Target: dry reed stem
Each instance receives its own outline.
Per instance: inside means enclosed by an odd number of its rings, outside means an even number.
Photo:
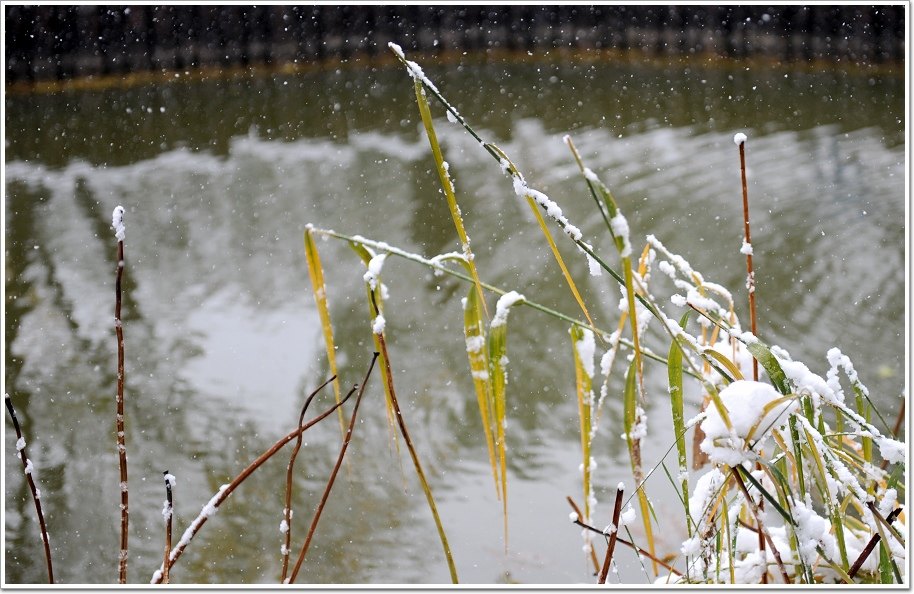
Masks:
[[[282,558],[282,572],[280,580],[284,583],[288,570],[288,561],[289,549],[291,541],[291,529],[292,511],[291,507],[292,491],[292,479],[294,464],[298,453],[302,444],[302,435],[300,432],[296,439],[296,443],[291,454],[287,469],[285,504],[283,514],[285,523],[285,540]],[[331,378],[312,392],[306,400],[302,408],[298,422],[299,428],[304,421],[304,417],[309,406],[314,397],[328,384],[336,379],[336,373]],[[339,383],[334,383],[335,388]]]
[[[871,538],[861,552],[848,572],[848,576],[853,578],[860,569],[865,561],[873,551],[881,539],[880,533],[876,533]],[[898,507],[889,514],[885,519],[886,524],[891,524],[897,517],[904,508]],[[877,515],[874,508],[870,509]],[[868,502],[869,506],[872,504]]]
[[[125,585],[127,578],[128,536],[129,521],[128,500],[128,483],[126,445],[125,441],[124,404],[125,361],[123,329],[121,318],[122,290],[122,281],[125,264],[124,255],[124,242],[121,238],[118,242],[118,252],[115,291],[115,328],[117,343],[117,384],[116,407],[116,427],[117,447],[119,460],[120,480],[119,486],[121,497],[120,549],[118,556],[118,582]]]
[[[17,448],[25,473],[27,483],[31,492],[35,507],[45,554],[49,583],[54,584],[52,561],[48,535],[40,499],[40,492],[37,488],[33,479],[31,463],[27,456],[25,442],[18,419],[9,394],[5,394],[6,407],[12,421],[17,437]]]
[[[618,532],[620,528],[619,521],[622,505],[623,489],[618,489],[616,495],[612,520],[612,531],[608,537],[608,545],[603,565],[599,577],[598,584],[605,584],[610,566],[612,560],[616,542],[618,537]]]
[[[751,245],[750,222],[748,196],[748,189],[746,173],[745,144],[745,140],[738,143],[740,160],[741,181],[744,219],[744,239],[745,243]],[[749,297],[750,319],[751,333],[757,336],[756,319],[756,304],[755,293],[756,287],[752,259],[752,253],[746,253],[747,269],[747,286]],[[758,361],[753,357],[753,379],[758,382]]]
[[[169,584],[169,573],[168,556],[170,552],[172,544],[173,510],[173,495],[171,483],[168,469],[162,473],[165,481],[166,495],[166,508],[164,513],[166,525],[164,554],[162,583]]]
[[[250,464],[226,486],[210,500],[216,510],[238,486],[263,464],[279,451],[283,447],[298,436],[333,413],[348,400],[357,388],[353,387],[341,400],[307,423],[294,430],[279,440]],[[169,554],[167,564],[170,569],[181,556],[189,543],[207,521],[209,517],[201,513],[191,524],[182,537],[178,544]],[[164,570],[164,564],[154,574],[150,583],[154,584],[161,583]]]
[[[643,555],[652,561],[663,567],[675,575],[682,576],[682,573],[669,564],[653,555],[648,551],[621,537],[617,536],[616,541],[627,546],[633,550],[638,554]],[[578,507],[570,496],[565,497],[573,509],[577,517],[573,523],[589,531],[605,536],[604,532],[580,520],[582,516]]]
[[[337,461],[332,471],[325,489],[314,515],[306,538],[292,572],[287,581],[283,577],[283,583],[294,583],[313,538],[318,523],[344,458],[346,452],[351,441],[359,407],[367,383],[379,354],[378,352],[374,352],[370,365],[358,393],[347,430],[343,441]]]

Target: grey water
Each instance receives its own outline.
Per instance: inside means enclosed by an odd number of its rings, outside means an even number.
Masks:
[[[426,256],[460,249],[405,70],[391,63],[353,62],[296,73],[194,78],[181,74],[165,83],[6,97],[4,381],[24,428],[47,520],[59,583],[110,583],[116,580],[120,500],[114,423],[116,354],[113,320],[116,244],[109,217],[118,203],[127,210],[124,314],[130,502],[130,582],[147,583],[161,563],[164,543],[162,471],[174,473],[176,539],[218,488],[294,427],[305,396],[330,375],[302,246],[306,224],[383,241]],[[612,243],[562,137],[569,133],[589,167],[609,185],[629,221],[636,254],[652,233],[710,280],[731,288],[743,324],[748,327],[739,161],[733,133],[745,131],[760,336],[824,376],[827,350],[835,345],[850,357],[889,426],[894,423],[905,391],[905,290],[904,81],[901,73],[830,66],[702,62],[663,64],[587,60],[582,57],[481,60],[466,56],[445,63],[423,60],[424,70],[485,140],[497,143],[522,170],[530,186],[549,194],[610,263],[617,262]],[[581,451],[569,324],[525,307],[513,307],[508,324],[508,551],[462,336],[465,283],[391,256],[384,266],[386,334],[398,397],[441,513],[461,581],[468,583],[591,583],[595,579],[565,497],[581,500]],[[405,450],[390,443],[380,374],[370,378],[353,440],[298,580],[307,583],[446,583],[450,580],[433,521]],[[483,280],[576,317],[581,316],[532,216],[489,155],[433,102],[433,115]],[[172,583],[278,583],[287,450],[247,479],[207,523],[172,570]],[[344,388],[361,381],[373,349],[361,261],[345,242],[319,241]],[[5,426],[5,582],[42,583],[47,577],[33,509],[8,419]],[[296,466],[292,551],[294,561],[340,447],[340,427],[333,417],[306,433]],[[634,486],[621,428],[621,367],[617,362],[594,447],[598,526],[609,524],[616,484]],[[676,469],[663,366],[647,363],[649,402],[645,466]],[[608,275],[589,277],[586,260],[553,231],[598,327],[613,331],[618,322],[619,289]],[[681,506],[661,468],[646,485],[661,521],[656,550],[676,555],[685,530]],[[618,549],[616,581],[652,582],[631,550]],[[655,324],[646,341],[661,353],[669,346]],[[691,390],[686,415],[696,413],[701,394]],[[327,391],[310,409],[322,410],[333,400]],[[666,294],[663,307],[681,316]]]

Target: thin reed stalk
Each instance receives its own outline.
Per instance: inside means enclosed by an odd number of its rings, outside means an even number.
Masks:
[[[379,354],[375,352],[358,393],[347,430],[337,460],[315,513],[299,555],[288,581],[283,577],[283,583],[294,583],[314,535],[318,523],[338,473],[351,440],[358,411],[365,388]],[[284,575],[286,565],[284,557]],[[287,511],[290,504],[287,500]]]
[[[631,541],[617,535],[616,541],[632,549],[638,554],[646,557],[672,573],[673,575],[682,576],[681,572],[671,565],[653,555],[648,551],[635,544]],[[566,499],[574,510],[572,522],[577,525],[596,534],[605,535],[603,531],[581,520],[581,515],[580,510],[571,497],[566,497]]]
[[[734,136],[734,142],[738,145],[739,151],[743,210],[744,218],[744,245],[742,251],[746,256],[747,270],[747,283],[750,317],[750,326],[752,334],[757,336],[756,315],[756,285],[752,259],[753,253],[751,240],[747,177],[745,152],[746,134],[739,133]],[[758,382],[758,361],[753,357],[753,380]]]
[[[175,481],[175,477],[167,470],[163,472],[166,491],[166,498],[165,505],[163,509],[163,515],[165,522],[165,540],[162,583],[168,584],[170,577],[170,570],[168,562],[168,556],[171,550],[172,544],[173,510],[173,488]]]
[[[285,539],[282,549],[282,571],[280,581],[284,582],[287,576],[292,527],[292,505],[291,507],[294,463],[303,441],[302,435],[300,432],[296,439],[296,443],[291,454],[287,469],[284,515],[282,527]],[[312,400],[328,383],[333,382],[335,386],[339,385],[335,374],[310,394],[303,405],[298,422],[298,427],[302,426],[306,412]]]
[[[125,228],[123,219],[125,211],[123,206],[118,205],[112,212],[112,226],[115,230],[117,241],[117,265],[115,287],[115,310],[114,314],[117,345],[117,383],[116,406],[116,426],[117,448],[119,460],[120,481],[119,486],[121,503],[120,546],[118,557],[118,583],[123,584],[127,582],[129,518],[128,501],[128,481],[125,430],[124,388],[125,380],[125,355],[123,329],[121,317],[122,293],[122,283],[125,264],[124,248]]]
[[[39,523],[39,527],[46,559],[46,565],[49,583],[54,584],[52,560],[47,528],[41,505],[40,492],[35,483],[33,476],[34,467],[27,455],[26,442],[24,437],[9,394],[5,394],[5,403],[16,433],[17,439],[16,447],[20,458],[36,510],[36,515]]]
[[[617,489],[614,506],[612,519],[606,552],[602,568],[600,572],[598,583],[605,584],[607,577],[610,565],[612,561],[615,547],[618,536],[618,532],[620,528],[619,523],[621,512],[623,496],[624,491],[620,483],[620,488]]]
[[[881,538],[881,534],[875,533],[864,547],[860,554],[853,564],[848,572],[848,576],[852,578],[856,576],[863,564],[879,543]],[[903,507],[898,507],[891,512],[884,520],[890,525],[898,516],[903,511]]]
[[[287,444],[313,426],[332,414],[347,401],[358,387],[353,387],[341,400],[310,421],[287,434],[252,462],[229,483],[222,486],[218,492],[213,496],[185,531],[178,543],[171,551],[166,562],[157,570],[153,574],[150,583],[155,584],[161,583],[165,566],[172,567],[181,556],[186,548],[208,519],[231,494],[243,482],[261,466]]]

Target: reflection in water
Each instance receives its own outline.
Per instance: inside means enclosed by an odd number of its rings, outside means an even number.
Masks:
[[[6,384],[20,411],[44,497],[61,582],[112,582],[116,569],[118,481],[113,429],[114,344],[112,322],[115,241],[106,224],[116,203],[127,206],[126,342],[131,514],[131,581],[145,582],[160,562],[162,470],[177,475],[176,522],[180,531],[216,489],[294,425],[303,398],[328,375],[304,261],[302,232],[306,223],[376,238],[428,255],[458,249],[411,97],[411,85],[400,70],[369,70],[16,98],[7,100]],[[761,334],[823,374],[825,350],[835,344],[851,357],[887,418],[894,418],[903,377],[903,165],[901,81],[841,74],[534,62],[426,68],[464,115],[513,157],[532,185],[549,193],[602,252],[613,253],[561,137],[569,131],[586,161],[612,188],[638,238],[652,232],[715,281],[739,291],[743,283],[741,208],[733,131],[746,130]],[[466,361],[460,300],[469,287],[391,257],[383,270],[391,295],[385,311],[397,391],[436,495],[463,582],[567,583],[592,580],[563,497],[579,492],[577,414],[567,326],[524,307],[512,312],[509,324],[510,553],[502,552],[501,523]],[[304,582],[383,583],[448,582],[448,574],[420,488],[389,440],[377,376],[366,393],[357,433],[301,575]],[[438,127],[483,279],[573,314],[577,311],[523,204],[476,142],[441,117]],[[279,456],[240,488],[194,541],[172,574],[175,582],[275,582],[278,578],[284,456]],[[360,261],[345,244],[320,241],[345,386],[359,379],[372,349]],[[6,573],[9,583],[42,582],[45,571],[27,493],[15,457],[6,457]],[[339,427],[330,421],[307,433],[295,489],[294,555],[338,451]],[[608,517],[609,492],[620,481],[631,482],[620,426],[621,405],[610,397],[596,439],[598,518]],[[662,370],[648,367],[650,445],[645,466],[658,464],[672,442]],[[607,277],[591,278],[573,251],[561,245],[600,327],[614,328],[619,291]],[[649,486],[660,517],[678,507],[659,471]],[[644,581],[637,559],[620,551],[620,572],[626,581]],[[676,552],[680,535],[666,526],[659,550]],[[652,346],[666,350],[657,332]]]

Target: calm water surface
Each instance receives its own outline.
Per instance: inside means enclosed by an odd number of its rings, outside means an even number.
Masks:
[[[116,243],[108,224],[115,204],[127,207],[127,267],[124,304],[131,518],[130,581],[147,582],[162,560],[162,470],[176,474],[176,531],[179,535],[213,493],[290,428],[306,395],[329,375],[305,264],[302,235],[306,223],[378,239],[429,256],[459,248],[416,109],[411,82],[399,67],[358,64],[295,75],[188,82],[6,99],[5,262],[5,381],[27,433],[61,582],[114,582],[120,517],[114,430],[116,349],[112,320]],[[426,72],[487,140],[495,141],[513,158],[532,186],[548,193],[611,261],[615,254],[561,137],[570,133],[591,169],[607,181],[628,217],[637,250],[651,232],[714,281],[731,288],[743,306],[742,210],[734,132],[746,131],[761,336],[825,375],[827,348],[838,345],[850,357],[891,425],[904,391],[904,157],[903,80],[900,76],[723,64],[662,66],[566,61],[425,63]],[[564,496],[580,497],[578,419],[567,325],[522,306],[509,319],[509,544],[507,553],[464,347],[461,302],[468,286],[392,257],[384,267],[388,337],[399,400],[427,471],[463,582],[569,583],[594,581]],[[300,575],[301,583],[445,583],[450,580],[432,520],[406,454],[390,447],[378,375],[370,380],[355,438]],[[435,106],[438,129],[484,280],[576,316],[574,304],[531,216],[488,155]],[[287,454],[283,453],[249,479],[205,526],[173,570],[173,582],[276,583],[280,572],[281,517]],[[360,381],[373,350],[360,261],[346,244],[332,240],[321,243],[344,386]],[[5,575],[9,584],[46,580],[34,513],[7,421],[5,444]],[[598,526],[609,523],[615,485],[632,483],[621,428],[621,381],[616,370],[595,446]],[[338,452],[339,427],[328,421],[307,433],[295,485],[294,556]],[[659,463],[673,442],[662,367],[648,365],[648,468]],[[614,329],[620,292],[608,276],[593,278],[567,243],[559,241],[599,327]],[[676,553],[682,538],[681,510],[662,471],[647,484],[660,519],[658,550]],[[618,580],[647,582],[634,554],[621,550]],[[656,325],[648,343],[667,349]],[[692,390],[689,416],[701,395]]]

